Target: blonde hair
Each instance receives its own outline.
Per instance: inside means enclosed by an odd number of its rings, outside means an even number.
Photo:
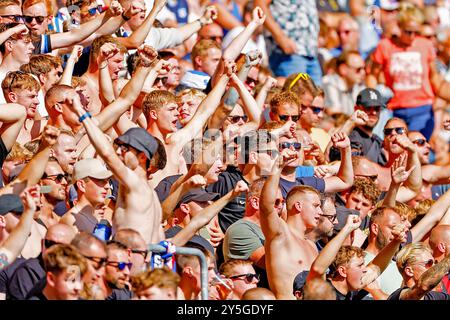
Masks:
[[[11,71],[13,72],[8,72],[6,76],[3,80],[1,84],[2,89],[4,93],[14,91],[15,89],[22,90],[39,91],[40,85],[36,79],[30,74],[19,71]]]
[[[169,91],[163,90],[155,90],[148,93],[144,98],[142,105],[143,113],[148,120],[150,110],[158,110],[162,108],[166,105],[170,103],[177,103],[177,99],[175,95]]]
[[[33,153],[28,150],[17,142],[15,142],[12,147],[10,151],[5,159],[5,161],[18,161],[25,162],[29,161],[33,157]]]
[[[20,68],[21,71],[29,73],[38,76],[42,74],[46,74],[52,70],[58,68],[62,63],[61,58],[44,54],[35,55],[31,56],[29,63],[22,65]]]
[[[396,258],[397,267],[399,271],[402,275],[404,270],[408,265],[417,261],[417,257],[421,255],[424,251],[428,251],[431,255],[432,253],[430,248],[422,242],[418,242],[414,243],[410,243],[403,248],[397,253]]]
[[[280,91],[282,92],[275,93],[270,101],[270,111],[273,113],[277,113],[276,108],[285,104],[293,104],[297,106],[297,109],[301,104],[300,100],[297,95],[290,91]]]
[[[191,59],[194,66],[196,66],[197,65],[195,61],[196,57],[204,57],[206,56],[209,49],[214,48],[215,48],[221,51],[221,47],[220,46],[216,41],[209,39],[203,39],[199,41],[198,41],[194,46],[191,53]]]
[[[77,76],[73,76],[71,80],[71,86],[74,88],[81,87],[79,86],[84,86],[86,85],[86,81],[82,78]]]
[[[234,275],[234,271],[235,267],[240,266],[252,265],[252,262],[249,260],[231,259],[227,261],[223,263],[222,263],[219,269],[219,273],[225,276],[226,277],[230,277]]]
[[[299,194],[303,194],[312,193],[316,195],[320,198],[321,196],[319,192],[314,188],[310,186],[304,185],[300,185],[292,188],[287,195],[286,200],[286,206],[288,210],[292,207],[295,201],[294,198]]]
[[[127,52],[127,48],[116,38],[112,36],[108,35],[104,35],[97,38],[92,42],[90,56],[90,63],[96,63],[97,58],[100,51],[100,49],[104,44],[109,43],[114,44],[119,50],[122,54],[128,53]]]
[[[203,100],[205,97],[206,99],[206,94],[203,92],[197,89],[193,88],[189,88],[181,91],[176,95],[177,101],[177,102],[181,102],[182,101],[182,97],[187,95],[192,98],[199,98]]]
[[[365,255],[364,250],[360,248],[355,246],[351,246],[347,245],[348,246],[342,246],[339,250],[333,262],[330,267],[331,270],[333,270],[334,274],[340,266],[344,265],[350,262],[352,258],[356,257],[357,258],[362,257],[363,259]]]
[[[166,267],[162,268],[158,268],[153,270],[147,270],[136,275],[131,277],[130,281],[134,292],[137,293],[145,290],[154,286],[161,288],[167,288],[172,290],[176,294],[178,285],[180,281],[180,276],[172,271]]]

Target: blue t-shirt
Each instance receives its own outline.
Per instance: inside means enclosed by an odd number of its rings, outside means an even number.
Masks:
[[[314,177],[298,177],[295,182],[293,182],[286,180],[282,178],[280,180],[280,184],[279,184],[282,194],[283,198],[286,199],[287,195],[292,188],[299,185],[307,185],[312,187],[319,191],[320,193],[324,193],[325,191],[325,180],[320,178]]]

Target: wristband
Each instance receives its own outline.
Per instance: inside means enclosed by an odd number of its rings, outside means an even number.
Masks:
[[[130,20],[131,18],[126,16],[125,13],[122,13],[122,18],[126,21]]]
[[[85,119],[89,117],[90,118],[92,118],[92,115],[88,112],[86,112],[86,113],[79,117],[79,121],[80,123],[84,121]]]
[[[201,27],[202,27],[206,24],[202,22],[201,18],[197,20],[199,21]]]

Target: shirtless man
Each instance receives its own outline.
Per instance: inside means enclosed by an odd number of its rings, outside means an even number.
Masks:
[[[303,270],[308,270],[319,253],[313,241],[307,239],[304,234],[311,229],[317,227],[322,211],[319,191],[309,186],[297,186],[292,189],[287,197],[286,207],[288,216],[285,222],[275,209],[276,193],[272,192],[278,188],[281,172],[288,163],[297,160],[298,152],[285,148],[280,155],[281,167],[276,163],[262,190],[260,201],[260,210],[261,228],[265,237],[266,269],[270,286],[277,299],[294,299],[292,291],[292,284],[296,275]]]

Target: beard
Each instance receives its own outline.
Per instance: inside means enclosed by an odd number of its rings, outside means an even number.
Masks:
[[[376,239],[376,247],[380,250],[382,250],[388,243],[389,242],[387,238],[380,232],[379,232]]]

